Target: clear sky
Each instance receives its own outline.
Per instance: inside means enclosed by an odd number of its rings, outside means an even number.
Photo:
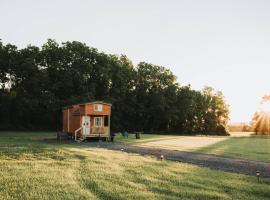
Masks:
[[[31,44],[40,46],[49,38],[55,39],[59,42],[70,40],[78,40],[107,53],[120,54],[126,54],[135,64],[140,61],[144,61],[165,66],[171,69],[178,78],[178,82],[183,85],[190,83],[194,89],[200,89],[204,86],[208,85],[222,91],[231,108],[231,120],[235,122],[249,121],[252,115],[257,108],[261,97],[265,94],[270,94],[270,1],[264,0],[165,0],[92,0],[48,0],[44,1],[34,0],[0,0],[0,37],[4,43],[10,42],[21,48]]]

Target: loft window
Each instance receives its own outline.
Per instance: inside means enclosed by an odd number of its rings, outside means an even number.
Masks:
[[[102,117],[95,117],[94,120],[94,126],[97,127],[101,127],[102,125]]]
[[[94,111],[102,111],[103,107],[103,106],[99,104],[95,104],[94,107]]]

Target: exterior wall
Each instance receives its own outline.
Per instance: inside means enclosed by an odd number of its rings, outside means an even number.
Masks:
[[[70,130],[69,133],[70,131],[73,135],[77,129],[81,127],[81,117],[79,116],[72,116],[72,119],[70,121]]]
[[[74,106],[63,109],[63,131],[69,133],[74,134],[75,130],[76,130],[81,127],[80,105],[74,105]]]
[[[94,116],[90,116],[90,128],[94,127]]]
[[[68,109],[66,108],[67,109],[63,109],[63,124],[62,122],[63,127],[63,129],[62,127],[63,132],[68,132]]]
[[[107,104],[96,102],[98,103],[92,103],[86,104],[85,110],[85,114],[88,115],[110,115],[111,113],[111,106]],[[95,104],[99,104],[103,106],[103,110],[101,111],[95,111],[94,108]]]
[[[70,121],[70,131],[68,131],[74,134],[75,130],[76,130],[81,127],[81,109],[79,105],[74,105],[70,110],[70,115],[69,119]]]
[[[79,106],[80,112],[81,117],[82,116],[87,114],[85,114],[86,112],[86,105],[81,105]]]

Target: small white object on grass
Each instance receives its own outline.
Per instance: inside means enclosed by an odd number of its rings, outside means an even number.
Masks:
[[[258,183],[259,181],[260,175],[260,171],[258,169],[256,172],[257,179],[258,177]]]

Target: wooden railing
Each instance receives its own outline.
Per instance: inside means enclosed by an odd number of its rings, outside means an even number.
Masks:
[[[75,131],[75,141],[77,141],[77,134],[80,130],[81,132],[82,127],[81,127],[76,130]]]
[[[89,130],[91,130],[90,136],[91,134],[94,135],[101,135],[99,136],[109,134],[109,127],[93,127]],[[78,134],[82,129],[84,127],[81,127],[76,130],[75,131],[75,141],[80,141],[78,138]],[[84,137],[83,139],[85,139]]]
[[[91,129],[91,134],[107,134],[109,132],[109,128],[107,127],[94,127],[92,128]]]

